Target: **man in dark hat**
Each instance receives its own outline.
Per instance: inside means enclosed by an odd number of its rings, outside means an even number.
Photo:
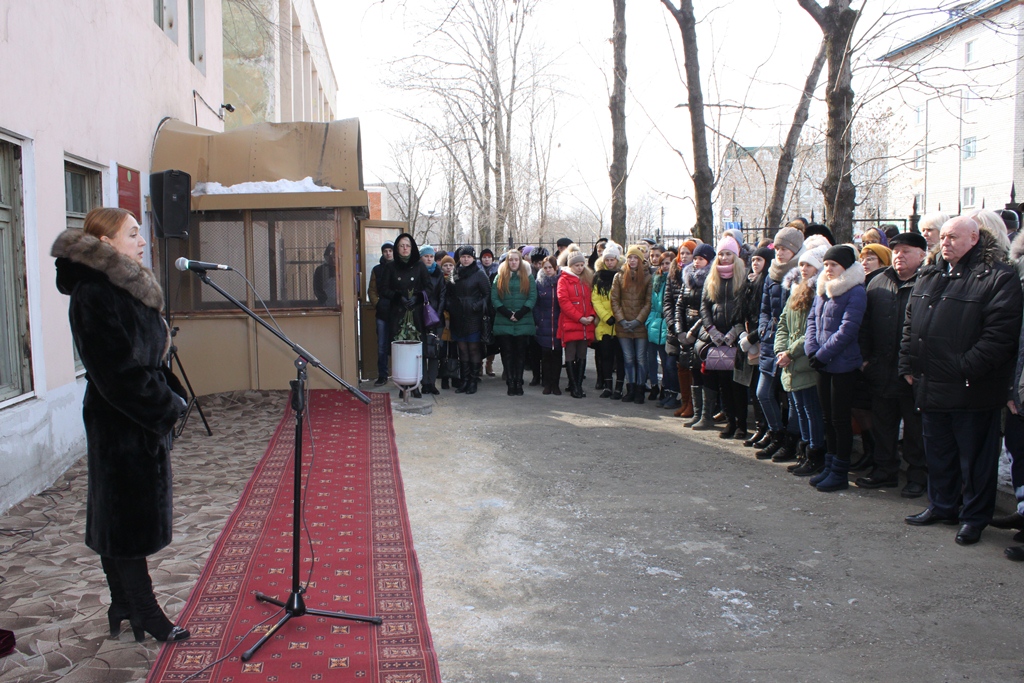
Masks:
[[[391,340],[389,332],[390,300],[378,296],[378,287],[384,269],[393,261],[394,245],[392,241],[385,241],[381,246],[381,257],[378,265],[374,266],[369,276],[368,295],[369,302],[375,307],[376,317],[378,379],[375,382],[375,386],[382,386],[387,383],[389,376],[389,364]]]
[[[1006,209],[998,211],[1006,227],[1008,240],[1012,243],[1019,229],[1019,217],[1016,211]]]
[[[562,237],[557,240],[556,245],[556,256],[562,253],[569,245],[573,244],[573,240],[567,237]]]
[[[866,286],[867,306],[860,332],[860,345],[865,361],[864,372],[872,393],[872,416],[871,433],[875,440],[874,468],[870,474],[854,480],[858,487],[867,489],[896,488],[901,463],[897,447],[901,418],[904,426],[903,457],[907,463],[907,482],[900,494],[906,498],[918,498],[927,491],[927,467],[925,462],[920,414],[915,409],[912,387],[898,376],[898,363],[907,306],[920,269],[927,254],[927,242],[921,234],[908,232],[896,234],[890,243],[893,254],[892,265],[879,271]]]
[[[940,231],[938,252],[933,263],[922,267],[910,298],[899,359],[899,374],[913,387],[916,405],[922,412],[922,428],[928,471],[929,508],[905,518],[907,524],[920,526],[940,523],[961,525],[955,539],[960,546],[977,543],[995,508],[998,463],[1001,449],[1000,416],[1012,386],[1022,318],[1022,286],[1014,269],[1005,262],[1002,244],[970,217],[955,217],[943,225]]]

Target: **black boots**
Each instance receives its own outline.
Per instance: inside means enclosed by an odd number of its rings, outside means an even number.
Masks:
[[[816,449],[808,447],[806,453],[806,458],[803,464],[793,470],[792,474],[799,477],[810,477],[818,474],[823,470],[825,462],[825,448],[820,448]]]
[[[786,433],[784,430],[770,431],[770,440],[768,444],[756,452],[755,457],[760,460],[769,459],[773,457],[783,446]]]
[[[131,607],[117,567],[117,561],[101,555],[101,563],[109,586],[111,597],[111,604],[107,613],[109,630],[112,638],[119,637],[121,630],[121,622],[131,617]]]
[[[743,442],[744,447],[753,447],[756,443],[761,441],[768,433],[767,425],[763,424],[758,424],[756,432]],[[759,448],[763,448],[763,446],[759,446]]]
[[[113,561],[123,584],[123,589],[130,605],[130,621],[136,642],[143,642],[147,632],[160,642],[185,640],[191,636],[189,631],[170,622],[158,604],[154,593],[145,558],[131,559],[120,558]]]
[[[620,399],[624,402],[633,402],[635,398],[637,387],[633,384],[627,383],[625,392]]]
[[[616,380],[615,382],[614,389],[611,395],[612,400],[623,400],[623,380]],[[608,380],[609,382],[612,380]]]
[[[460,361],[460,376],[462,379],[461,385],[456,389],[455,393],[469,393],[468,391],[470,382],[470,378],[473,374],[472,363],[465,361]]]
[[[570,395],[574,398],[580,399],[586,396],[583,387],[583,371],[584,373],[583,361],[577,359],[572,361],[568,365],[568,370],[570,386]]]
[[[798,435],[788,432],[785,432],[782,446],[775,453],[772,457],[772,461],[778,463],[789,462],[795,459],[797,454],[797,448],[800,440]]]

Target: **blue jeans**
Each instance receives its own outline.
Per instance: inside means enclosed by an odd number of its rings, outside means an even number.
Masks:
[[[1024,514],[1024,417],[1006,413],[1004,433],[1005,437],[1005,445],[1011,456],[1011,482],[1016,496],[1018,513]]]
[[[979,411],[922,412],[922,427],[928,471],[928,493],[931,508],[939,515],[956,519],[962,492],[962,508],[959,513],[960,522],[983,526],[988,524],[994,511],[997,485],[997,472],[1000,453],[1000,409]]]
[[[778,398],[779,385],[780,381],[779,376],[781,370],[777,369],[775,376],[762,372],[757,387],[756,396],[764,414],[768,427],[772,431],[781,431],[783,427],[781,408]]]
[[[379,319],[376,319],[377,349],[378,357],[377,361],[378,377],[389,377],[390,342],[389,327],[388,321]]]
[[[656,345],[648,341],[647,366],[647,379],[649,379],[652,385],[658,384],[659,378],[659,358],[664,352],[664,345]],[[662,354],[657,353],[660,349]]]
[[[617,337],[622,349],[625,369],[625,380],[627,384],[644,385],[647,378],[647,349],[648,343],[646,338],[633,338]]]
[[[667,391],[677,392],[680,391],[678,373],[678,357],[670,354],[664,351],[664,347],[658,352],[662,357],[663,370],[662,383]]]
[[[824,420],[816,386],[789,393],[791,409],[791,413],[797,417],[801,439],[806,442],[810,448],[820,449],[825,447]]]

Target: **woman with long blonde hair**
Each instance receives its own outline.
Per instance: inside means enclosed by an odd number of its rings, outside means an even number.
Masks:
[[[500,265],[491,289],[491,301],[496,313],[493,326],[493,333],[500,346],[509,396],[523,396],[523,379],[528,345],[535,334],[536,328],[532,311],[537,301],[537,288],[529,266],[518,250],[510,250]]]

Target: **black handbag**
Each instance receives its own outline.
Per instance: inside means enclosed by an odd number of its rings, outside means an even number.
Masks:
[[[426,359],[438,359],[440,352],[440,339],[434,332],[427,332],[425,335],[423,345],[423,354]]]
[[[493,326],[493,319],[489,314],[485,313],[482,319],[481,342],[489,345],[494,343]]]

